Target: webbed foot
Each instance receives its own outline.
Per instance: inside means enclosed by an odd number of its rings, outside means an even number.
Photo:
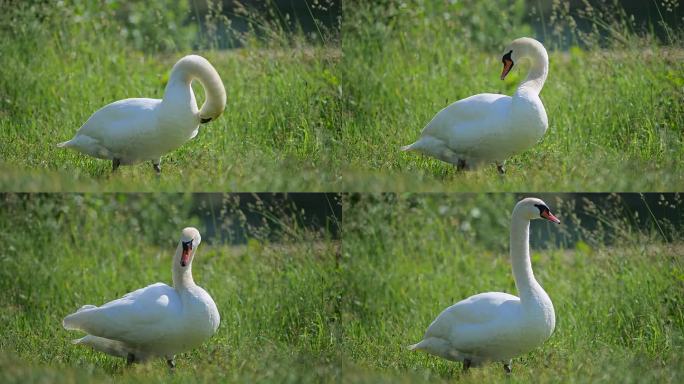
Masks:
[[[497,172],[498,170],[499,174],[504,175],[505,173],[505,169],[503,165],[503,163],[496,162]]]
[[[160,164],[160,160],[155,160],[157,161],[152,161],[153,168],[158,176],[161,172]]]
[[[117,158],[113,158],[112,161],[112,172],[116,171],[119,167],[121,163],[121,160]]]
[[[458,171],[463,171],[467,169],[467,165],[465,160],[463,159],[458,159],[458,161],[456,165]]]
[[[471,365],[471,360],[469,359],[464,359],[463,362],[463,372],[468,372],[469,369]]]

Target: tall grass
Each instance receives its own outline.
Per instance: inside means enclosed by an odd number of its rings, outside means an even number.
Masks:
[[[0,75],[0,166],[2,170],[0,185],[3,190],[72,191],[95,190],[133,191],[182,190],[222,191],[231,190],[315,190],[330,189],[339,184],[339,173],[334,164],[342,148],[334,144],[336,132],[332,117],[331,97],[335,95],[339,84],[333,68],[339,56],[336,31],[318,28],[317,38],[310,38],[290,20],[291,31],[264,15],[246,8],[242,12],[250,21],[245,31],[234,34],[242,48],[228,51],[196,50],[178,39],[165,43],[164,38],[180,35],[168,28],[169,18],[157,19],[145,14],[139,16],[151,25],[134,29],[144,37],[141,49],[121,31],[132,27],[119,21],[117,9],[96,4],[66,1],[62,4],[13,2],[4,5],[0,21],[1,40]],[[69,139],[93,112],[107,103],[129,97],[161,97],[172,65],[182,56],[193,52],[205,55],[221,75],[228,94],[227,107],[223,117],[203,127],[198,137],[164,157],[162,177],[156,180],[149,164],[127,167],[110,177],[110,163],[56,148],[55,143]],[[198,47],[216,47],[219,33],[205,28],[200,35]],[[168,30],[168,36],[148,35],[145,30]],[[205,24],[216,26],[221,19],[215,16]],[[201,86],[194,88],[201,104],[203,98]]]
[[[619,195],[598,197],[578,203],[573,196],[547,194],[542,196],[563,223],[559,226],[539,221],[532,222],[531,231],[534,236],[546,228],[552,234],[563,230],[581,234],[571,242],[557,242],[552,235],[544,239],[532,237],[531,254],[535,275],[553,301],[557,320],[555,332],[542,347],[513,360],[513,376],[506,378],[500,364],[491,364],[463,376],[460,364],[407,350],[406,346],[419,341],[430,322],[447,306],[478,292],[501,291],[516,294],[508,257],[509,213],[519,197],[512,194],[473,195],[461,194],[438,194],[376,195],[354,195],[345,203],[344,222],[343,272],[346,285],[342,313],[344,364],[349,375],[368,381],[405,382],[505,382],[678,382],[683,378],[684,325],[682,272],[684,265],[681,255],[684,249],[680,230],[672,241],[665,241],[655,227],[634,225],[633,213],[626,209]],[[669,216],[682,220],[684,209],[680,197],[666,195],[664,199],[677,213]],[[587,217],[604,221],[604,226],[587,226]],[[664,217],[656,217],[656,221],[666,226]],[[608,237],[617,240],[608,245]],[[561,232],[555,239],[563,240]]]
[[[233,245],[206,237],[198,250],[193,269],[195,281],[212,295],[221,315],[221,324],[216,335],[196,350],[177,356],[178,369],[171,376],[162,360],[126,369],[124,361],[69,343],[79,334],[62,330],[61,319],[84,304],[101,304],[133,290],[155,282],[171,283],[171,261],[180,231],[184,226],[197,225],[203,231],[198,218],[188,215],[191,198],[172,194],[146,195],[93,195],[52,194],[48,195],[2,195],[3,214],[0,218],[0,240],[4,245],[1,254],[0,287],[4,293],[0,301],[0,318],[3,324],[3,336],[0,341],[0,382],[48,381],[69,382],[97,381],[154,382],[200,382],[222,380],[233,382],[307,382],[339,376],[336,307],[339,302],[339,279],[336,273],[339,244],[325,227],[307,229],[294,223],[298,215],[286,217],[257,204],[248,209],[258,211],[272,223],[273,234],[263,225],[243,226],[250,239],[246,245]],[[233,197],[227,196],[220,207],[228,213],[220,221],[231,219],[240,224],[240,212]]]
[[[345,2],[343,29],[343,60],[341,72],[347,117],[344,126],[347,163],[344,167],[345,186],[354,191],[420,190],[495,191],[505,190],[570,191],[632,191],[677,190],[683,186],[684,137],[680,128],[684,125],[681,26],[672,26],[671,43],[658,40],[654,33],[629,25],[629,15],[613,12],[583,14],[582,22],[596,28],[582,31],[576,26],[580,16],[563,11],[562,3],[557,3],[551,24],[548,15],[541,17],[548,24],[546,36],[538,36],[524,23],[525,11],[523,2],[435,1],[386,1],[381,3]],[[550,51],[550,72],[541,96],[549,118],[549,129],[543,139],[531,149],[510,159],[506,177],[499,177],[493,166],[474,172],[456,175],[451,165],[413,153],[401,153],[398,148],[417,139],[421,130],[439,110],[452,102],[474,94],[487,92],[511,95],[525,74],[526,68],[519,68],[503,82],[499,80],[501,49],[513,38],[527,35],[541,40]],[[570,50],[557,50],[552,48],[570,44]]]

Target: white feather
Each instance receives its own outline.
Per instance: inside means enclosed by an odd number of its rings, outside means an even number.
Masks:
[[[506,48],[505,52],[511,51],[515,63],[525,60],[531,61],[531,68],[526,80],[522,82],[512,97],[498,94],[479,94],[455,102],[440,111],[433,118],[422,131],[420,138],[412,144],[402,147],[404,151],[413,150],[449,163],[458,164],[462,160],[468,168],[492,162],[502,163],[506,159],[531,147],[545,134],[548,126],[547,116],[543,105],[538,96],[548,73],[548,56],[542,44],[532,38],[521,38],[514,41]]]
[[[453,361],[469,360],[475,365],[488,361],[498,361],[507,362],[512,358],[528,352],[542,344],[552,333],[555,327],[555,314],[551,300],[534,278],[529,257],[529,221],[540,217],[540,210],[535,204],[545,204],[541,200],[530,198],[520,201],[516,206],[512,216],[511,239],[511,256],[514,278],[521,298],[506,293],[492,292],[477,294],[448,307],[431,324],[420,342],[409,347],[412,350],[420,350]]]
[[[107,303],[101,306],[86,305],[76,312],[65,317],[63,321],[64,328],[70,330],[80,330],[89,334],[73,343],[87,345],[99,351],[113,355],[125,357],[129,354],[133,354],[136,361],[144,361],[154,357],[171,357],[176,354],[197,347],[215,333],[221,320],[214,301],[208,293],[193,282],[190,264],[184,267],[180,266],[181,246],[180,244],[173,263],[174,277],[174,288],[159,282],[127,294],[121,298]],[[193,256],[199,241],[199,232],[193,228],[186,228],[182,241],[193,240]]]
[[[164,95],[164,99],[135,98],[120,100],[107,105],[95,112],[69,141],[59,143],[58,147],[71,148],[83,153],[100,159],[119,160],[123,166],[149,160],[157,163],[161,156],[177,148],[197,135],[201,119],[215,119],[223,112],[226,100],[225,88],[217,72],[207,60],[197,55],[190,55],[184,57],[174,65]],[[206,101],[199,111],[191,85],[192,79],[198,79],[205,88]]]

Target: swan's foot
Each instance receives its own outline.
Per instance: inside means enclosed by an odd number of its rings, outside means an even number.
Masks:
[[[174,359],[172,358],[167,358],[167,365],[168,365],[170,369],[175,369],[176,365]]]
[[[127,355],[126,362],[127,366],[128,366],[132,365],[135,361],[135,355],[132,353],[128,353]]]
[[[464,359],[463,362],[463,372],[468,372],[469,369],[471,365],[471,360],[469,359]]]
[[[113,158],[112,161],[112,172],[116,171],[119,167],[121,163],[121,160],[117,158]]]
[[[468,168],[467,167],[466,161],[463,159],[458,159],[458,161],[456,165],[457,169],[457,171],[463,171]]]
[[[160,160],[156,160],[158,161],[152,161],[153,168],[158,176],[161,172],[160,165]]]
[[[508,363],[504,363],[503,366],[504,370],[507,375],[511,374],[512,370],[511,368],[511,364],[509,361]]]
[[[498,170],[499,174],[503,175],[505,174],[505,170],[503,164],[503,163],[496,162],[497,172]]]

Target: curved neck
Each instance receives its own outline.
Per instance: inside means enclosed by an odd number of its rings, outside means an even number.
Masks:
[[[185,267],[181,267],[180,263],[181,259],[182,247],[179,243],[173,261],[172,273],[173,283],[174,288],[179,289],[188,288],[196,285],[195,284],[192,275],[192,260],[194,256],[194,252],[190,260],[190,263]]]
[[[191,102],[194,107],[195,112],[197,109],[194,94],[190,85],[195,78],[201,83],[205,91],[206,99],[199,112],[199,118],[216,118],[223,112],[226,101],[225,89],[219,75],[207,60],[199,56],[193,55],[189,55],[184,57],[175,64],[171,72],[167,86],[165,90],[163,102],[182,102],[184,103]]]
[[[545,50],[542,48],[533,50],[527,58],[531,63],[529,71],[526,78],[518,87],[517,92],[531,92],[538,96],[544,84],[548,74],[548,56]]]
[[[511,223],[510,242],[510,254],[514,278],[521,302],[529,301],[535,295],[534,292],[541,288],[534,277],[531,264],[529,252],[529,229],[530,221],[517,215],[514,210]]]

